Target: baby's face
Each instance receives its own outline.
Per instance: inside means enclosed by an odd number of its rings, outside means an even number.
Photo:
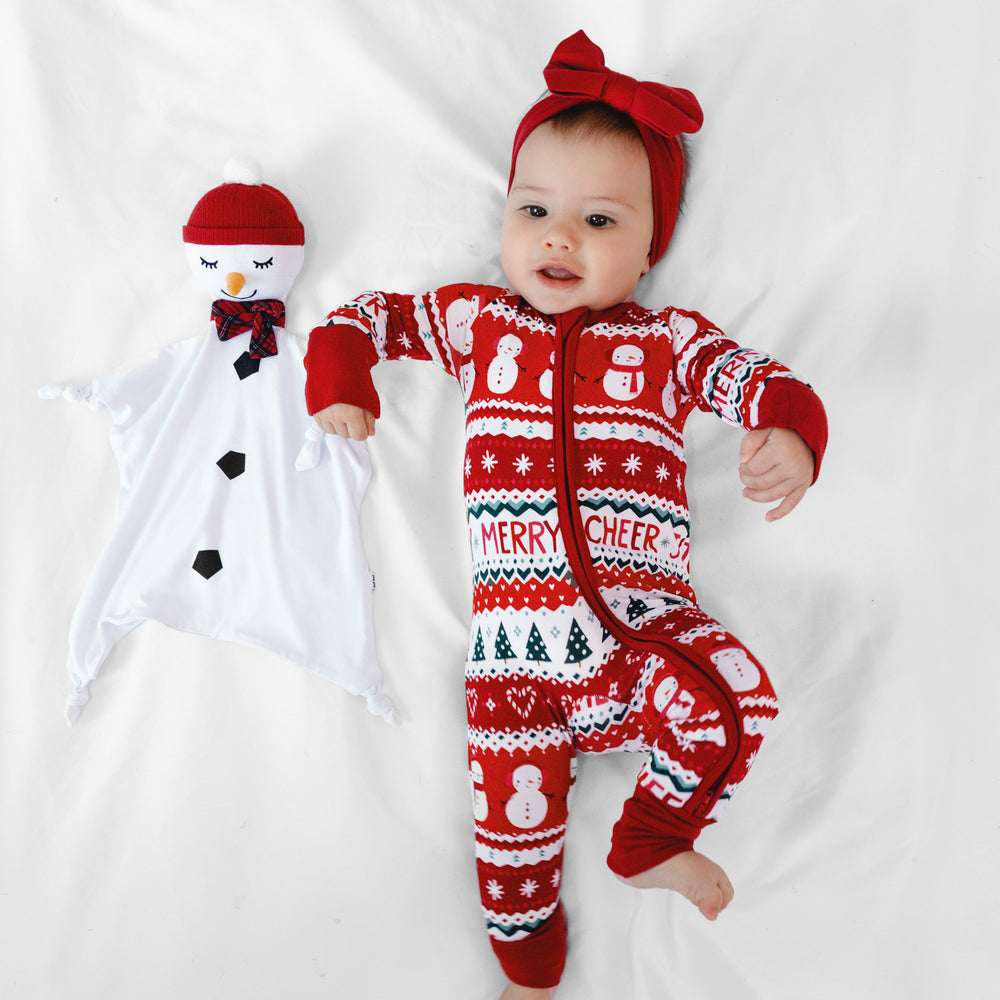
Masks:
[[[580,307],[601,310],[632,298],[640,277],[648,271],[653,225],[652,192],[648,160],[641,144],[609,136],[562,135],[546,122],[530,133],[518,152],[513,182],[506,203],[501,241],[501,262],[509,285],[540,312],[552,315]]]

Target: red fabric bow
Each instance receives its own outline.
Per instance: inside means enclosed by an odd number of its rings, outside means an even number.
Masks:
[[[676,221],[684,167],[682,147],[676,137],[680,134],[697,132],[704,118],[698,101],[690,91],[653,82],[641,82],[606,68],[603,52],[582,30],[558,44],[543,73],[550,92],[530,109],[520,123],[514,139],[509,186],[513,180],[517,154],[526,137],[541,123],[562,111],[581,103],[602,102],[632,117],[642,137],[650,164],[654,207],[654,231],[650,256],[653,263],[666,251]]]
[[[251,330],[249,353],[251,357],[257,359],[276,355],[278,351],[273,325],[285,326],[285,308],[283,302],[277,299],[263,299],[246,302],[238,302],[225,299],[213,301],[211,316],[216,325],[219,340],[224,341]]]
[[[642,123],[666,138],[672,138],[679,134],[699,131],[703,120],[702,110],[692,92],[653,82],[640,82],[628,76],[609,70],[605,65],[603,52],[583,31],[579,31],[558,45],[544,71],[544,77],[551,94],[589,101],[599,101],[627,114],[637,123]]]

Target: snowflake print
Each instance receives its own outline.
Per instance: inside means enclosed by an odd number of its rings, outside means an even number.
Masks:
[[[526,455],[522,454],[515,462],[515,468],[518,473],[525,475],[532,466],[532,463]]]
[[[669,471],[664,463],[657,468],[656,473],[657,479],[661,482],[665,481],[669,475]]]
[[[488,472],[492,472],[496,464],[497,460],[495,456],[487,450],[482,457],[482,467]]]
[[[587,470],[593,474],[598,474],[602,471],[605,461],[596,455],[592,455],[586,464]]]
[[[539,886],[537,882],[532,879],[528,879],[520,886],[520,891],[523,896],[529,898],[538,890]]]
[[[408,349],[412,346],[412,342],[407,334],[405,332],[400,334],[398,338],[399,342],[403,347],[404,349]]]
[[[472,466],[471,459],[466,458],[465,463],[465,473],[466,477],[471,476],[471,470]]]
[[[626,462],[622,463],[622,467],[630,474],[634,474],[641,469],[641,460],[633,453]]]
[[[499,883],[495,880],[490,880],[486,887],[489,894],[494,901],[499,900],[503,895],[503,890]]]
[[[554,888],[558,888],[560,883],[561,877],[561,872],[558,870],[553,873],[551,880],[551,884]]]

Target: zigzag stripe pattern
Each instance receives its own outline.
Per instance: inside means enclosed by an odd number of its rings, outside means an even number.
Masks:
[[[484,914],[487,920],[487,927],[491,936],[508,941],[520,940],[537,930],[554,912],[558,904],[554,903],[541,909],[509,914],[497,912],[484,907]]]

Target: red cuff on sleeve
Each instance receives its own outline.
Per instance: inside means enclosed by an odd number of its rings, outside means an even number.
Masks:
[[[347,325],[315,327],[309,335],[307,352],[305,357],[306,379],[305,395],[307,411],[311,415],[336,403],[351,404],[369,411],[376,417],[380,417],[380,402],[369,371],[378,361],[377,352],[368,337],[355,327]]]
[[[815,462],[813,483],[818,478],[820,466],[826,448],[828,432],[826,414],[822,402],[808,385],[790,378],[773,378],[766,384],[759,402],[757,428],[780,427],[794,430],[801,436],[813,453]]]

